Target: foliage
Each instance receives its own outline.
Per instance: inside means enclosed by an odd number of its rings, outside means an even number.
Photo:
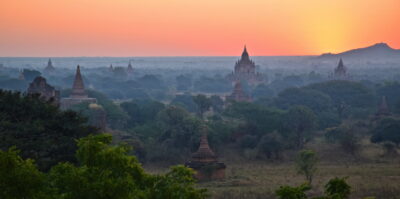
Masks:
[[[359,147],[359,143],[361,131],[362,131],[359,126],[358,128],[355,124],[344,123],[337,127],[327,129],[327,131],[325,135],[325,138],[329,141],[335,143],[339,143],[344,152],[348,153],[352,155],[355,155]]]
[[[279,199],[307,199],[307,195],[303,192],[310,190],[311,188],[312,187],[308,184],[306,183],[297,187],[283,186],[282,186],[276,191],[276,195],[277,195]]]
[[[76,147],[75,139],[83,137],[87,135],[91,132],[96,133],[97,131],[94,127],[90,127],[85,124],[87,120],[75,112],[71,111],[61,111],[55,106],[49,103],[43,102],[38,95],[34,95],[24,96],[16,92],[4,91],[0,91],[0,148],[6,150],[12,146],[16,146],[21,152],[22,158],[31,158],[37,161],[40,169],[45,170],[60,161],[75,161],[74,154]]]
[[[372,130],[372,134],[371,141],[375,143],[386,142],[384,141],[392,142],[399,146],[400,142],[400,133],[399,135],[400,127],[400,119],[394,118],[384,118],[377,122],[376,127]]]
[[[323,93],[316,90],[312,90],[305,88],[288,88],[278,94],[277,98],[275,98],[275,103],[279,108],[286,109],[290,108],[291,106],[300,105],[305,106],[316,112],[331,111],[329,110],[333,107],[331,98],[327,95]]]
[[[24,160],[18,155],[18,151],[13,147],[6,151],[0,151],[0,198],[5,199],[26,198],[35,199],[39,199],[46,198],[44,193],[45,185],[45,177],[36,167],[33,160],[30,159]]]
[[[192,112],[196,112],[197,108],[197,106],[193,99],[193,98],[190,93],[186,93],[183,95],[176,95],[174,99],[171,101],[170,105],[180,106],[188,111]]]
[[[187,111],[180,107],[174,106],[168,106],[163,110],[159,112],[157,116],[157,120],[159,123],[161,129],[162,129],[160,141],[169,143],[170,147],[183,148],[189,148],[194,146],[200,136],[200,128],[202,124],[200,120],[196,118],[191,116]]]
[[[306,107],[302,106],[295,106],[291,108],[290,108],[288,112],[285,114],[284,121],[284,127],[288,132],[289,133],[288,137],[292,137],[294,144],[297,148],[303,148],[304,144],[310,139],[311,139],[312,132],[316,127],[317,124],[316,117],[312,110]]]
[[[134,199],[157,198],[176,199],[174,198],[189,199],[202,199],[206,197],[205,190],[194,188],[193,170],[182,166],[175,166],[166,174],[154,175],[145,173],[143,169],[135,157],[127,155],[129,151],[129,147],[123,145],[115,146],[110,146],[112,136],[105,134],[95,136],[91,135],[78,141],[79,148],[76,154],[80,166],[76,166],[70,163],[60,163],[52,168],[48,174],[39,172],[34,165],[32,160],[22,160],[14,149],[11,149],[7,152],[0,151],[0,185],[1,191],[0,196],[5,199],[24,198],[88,199]]]
[[[307,182],[311,184],[313,179],[314,173],[316,172],[317,168],[316,168],[318,161],[317,155],[314,151],[310,150],[302,150],[299,154],[298,159],[297,157],[296,165],[298,173],[303,174],[306,178]]]
[[[320,83],[313,84],[305,87],[314,90],[324,93],[330,97],[336,109],[339,116],[342,117],[344,116],[345,110],[355,108],[368,108],[374,105],[374,96],[371,90],[366,87],[360,83],[348,81],[344,81],[334,80],[336,81],[331,81]]]
[[[283,138],[278,132],[273,132],[275,133],[268,134],[263,136],[258,144],[257,149],[258,147],[258,153],[261,154],[265,155],[268,159],[273,159],[271,158],[278,159],[280,158],[280,153],[284,150],[285,146]]]
[[[200,94],[198,95],[193,97],[193,100],[194,102],[197,106],[197,111],[201,119],[202,117],[203,119],[203,114],[207,111],[208,111],[212,104],[210,99],[205,96],[205,95]]]
[[[132,100],[134,101],[125,102],[121,103],[120,107],[128,114],[130,118],[128,122],[128,127],[134,127],[138,125],[143,125],[150,122],[154,122],[158,113],[165,108],[165,105],[161,103],[156,101],[146,100]]]
[[[212,106],[213,111],[218,113],[222,112],[224,105],[224,101],[217,95],[212,95],[210,98],[211,104],[211,108]]]
[[[346,178],[340,178],[336,177],[332,179],[325,185],[325,192],[328,197],[334,199],[347,199],[349,196],[351,191],[351,187],[345,182]]]
[[[347,178],[340,178],[336,177],[332,179],[324,186],[325,188],[325,195],[323,196],[312,198],[315,199],[347,199],[349,196],[351,191],[351,187],[347,184],[346,179]],[[282,186],[277,190],[276,191],[276,195],[277,195],[279,199],[307,199],[309,198],[306,194],[305,192],[311,190],[311,186],[307,183],[306,183],[296,187],[286,186]]]

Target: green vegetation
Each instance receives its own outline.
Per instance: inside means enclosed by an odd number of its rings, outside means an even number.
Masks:
[[[70,199],[118,199],[141,198],[162,198],[173,199],[177,198],[188,199],[200,199],[206,197],[205,190],[194,188],[193,171],[183,166],[172,167],[170,171],[163,175],[154,175],[145,173],[143,169],[135,157],[127,155],[129,147],[121,145],[117,146],[110,146],[111,140],[111,135],[101,134],[103,135],[90,136],[80,139],[78,143],[79,148],[76,153],[79,167],[69,163],[61,163],[51,168],[50,173],[43,173],[37,170],[32,160],[23,160],[13,148],[6,152],[0,151],[0,180],[1,198],[9,199],[16,198],[47,198]]]
[[[46,170],[59,162],[64,161],[76,162],[74,155],[76,148],[76,144],[75,140],[88,135],[90,133],[96,133],[97,129],[86,125],[87,120],[75,112],[71,111],[61,111],[49,102],[43,102],[37,95],[29,96],[24,96],[18,92],[4,91],[0,91],[0,149],[6,150],[15,145],[19,151],[20,149],[22,158],[32,158],[37,162],[41,170]]]

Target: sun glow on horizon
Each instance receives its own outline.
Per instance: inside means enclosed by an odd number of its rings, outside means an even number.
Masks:
[[[210,56],[239,55],[244,44],[248,45],[252,55],[302,55],[319,54],[327,52],[339,52],[380,42],[386,42],[394,48],[400,48],[400,28],[398,24],[400,17],[400,0],[338,0],[334,1],[316,0],[234,0],[205,0],[201,1],[173,0],[168,1],[160,0],[54,0],[2,0],[0,4],[0,56]]]

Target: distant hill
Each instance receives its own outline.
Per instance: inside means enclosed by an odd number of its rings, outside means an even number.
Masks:
[[[361,59],[387,59],[400,58],[400,50],[391,48],[388,44],[384,43],[378,43],[368,47],[355,49],[336,54],[328,53],[323,54],[318,57],[320,58],[340,58]]]

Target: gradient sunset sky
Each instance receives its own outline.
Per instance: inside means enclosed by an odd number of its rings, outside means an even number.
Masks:
[[[380,42],[386,42],[394,48],[400,48],[400,0],[198,0],[194,1],[190,0],[0,0],[0,56],[41,56],[45,57],[66,56],[221,56],[240,55],[244,44],[248,46],[251,55],[303,55],[320,54],[326,52],[339,52],[354,48],[363,47]]]

